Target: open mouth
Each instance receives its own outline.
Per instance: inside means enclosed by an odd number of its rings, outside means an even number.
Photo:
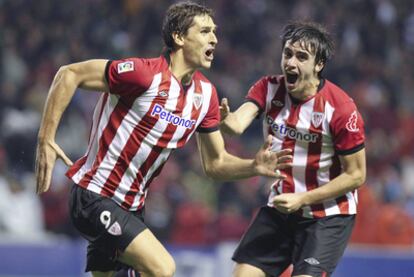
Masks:
[[[209,60],[213,60],[214,56],[214,51],[215,49],[213,48],[209,48],[211,49],[208,49],[205,53],[206,58]]]
[[[299,75],[295,73],[286,73],[286,80],[288,84],[294,84],[297,80],[299,76]]]

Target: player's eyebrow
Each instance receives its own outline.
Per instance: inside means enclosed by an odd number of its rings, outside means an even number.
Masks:
[[[215,33],[217,31],[218,27],[219,26],[215,25],[213,26],[202,26],[201,29],[209,30],[213,30]]]

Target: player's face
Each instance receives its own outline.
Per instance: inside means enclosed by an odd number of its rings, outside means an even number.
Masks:
[[[292,44],[288,40],[285,44],[282,55],[281,64],[281,68],[285,78],[285,85],[288,92],[298,94],[307,94],[309,90],[314,89],[313,84],[318,81],[318,72],[323,68],[323,64],[315,64],[315,54],[310,52],[305,43],[298,41]]]
[[[183,37],[184,41],[183,47],[184,55],[185,62],[189,65],[195,69],[200,68],[205,68],[207,69],[211,67],[211,64],[214,58],[214,53],[217,42],[216,31],[216,26],[213,20],[210,16],[206,15],[200,15],[194,17],[193,21],[193,25],[188,29],[187,34]]]

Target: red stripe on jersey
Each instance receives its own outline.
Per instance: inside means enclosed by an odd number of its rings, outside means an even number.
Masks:
[[[266,114],[267,117],[272,117],[270,118],[275,119],[278,115],[285,105],[285,99],[286,93],[284,89],[284,86],[280,85],[279,85],[276,92],[274,97],[273,98],[269,104],[268,102],[269,107],[266,108],[270,110]],[[273,133],[271,129],[271,124],[269,124],[268,134],[272,134]],[[269,87],[268,87],[270,83],[269,82],[265,83],[267,84],[266,90],[267,90],[266,94],[268,93]]]
[[[99,112],[99,115],[96,124],[95,128],[96,129],[92,130],[93,126],[93,122],[91,125],[91,129],[89,135],[89,145],[87,151],[87,152],[84,157],[75,162],[75,164],[67,171],[66,176],[70,178],[72,178],[76,173],[85,163],[90,152],[91,148],[91,142],[95,137],[96,136],[100,121],[101,120],[104,108],[107,102],[108,97],[108,93],[106,93],[101,97],[103,97]],[[93,135],[92,135],[93,130],[94,131]]]
[[[323,124],[321,123],[315,128],[313,121],[317,122],[311,118],[310,121],[311,122],[309,130],[309,134],[317,134],[317,138],[316,142],[308,144],[307,165],[306,164],[305,180],[306,190],[309,191],[315,189],[319,186],[318,183],[318,176],[317,176],[322,148],[322,132]],[[325,107],[325,102],[321,96],[317,95],[314,100],[314,105],[313,110],[311,117],[315,115],[313,113],[324,113]],[[322,203],[310,205],[312,212],[315,217],[323,217],[326,215],[324,207]]]
[[[85,163],[87,159],[87,155],[84,156],[73,164],[71,168],[66,172],[66,176],[70,178],[72,178],[76,173]]]
[[[128,210],[130,209],[134,202],[135,197],[139,191],[139,186],[148,172],[159,156],[162,152],[164,148],[159,147],[155,145],[151,150],[151,152],[144,162],[140,167],[136,176],[132,184],[130,190],[126,194],[124,202],[122,203],[122,207]],[[151,177],[147,182],[143,190],[144,192],[150,184],[152,180],[156,175],[156,174],[162,167],[161,165],[154,173]],[[145,193],[142,196],[145,200]]]
[[[288,128],[296,129],[295,127],[297,124],[299,120],[299,115],[301,106],[297,106],[292,103],[289,116],[286,121],[286,128],[290,127]],[[282,189],[282,193],[287,193],[294,192],[295,188],[293,178],[292,168],[288,168],[282,171],[284,172],[287,177],[282,183],[283,184]],[[291,155],[294,156],[294,152],[295,144],[296,140],[290,138],[286,135],[282,144],[282,149],[291,149],[292,151]]]
[[[104,93],[104,94],[102,97],[102,102],[99,108],[99,113],[94,130],[92,129],[93,127],[93,123],[91,124],[91,128],[88,140],[89,144],[89,146],[88,151],[86,155],[88,155],[92,144],[91,143],[95,137],[97,133],[98,128],[100,121],[101,120],[105,105],[107,104],[108,96],[109,98],[109,93]],[[95,132],[92,134],[93,130]]]
[[[86,173],[84,177],[80,180],[79,185],[84,188],[87,188],[90,182],[97,171],[108,150],[110,145],[116,134],[116,132],[122,121],[132,106],[133,101],[118,101],[108,121],[107,125],[102,133],[99,143],[98,149],[99,149],[98,153],[92,166],[90,171]]]
[[[161,165],[160,165],[147,182],[146,184],[146,188],[150,184],[152,183],[153,179],[159,175],[166,162],[165,162]],[[140,197],[138,206],[137,210],[143,208],[145,201],[146,195],[145,193]]]
[[[338,156],[334,156],[332,160],[332,165],[330,168],[330,180],[334,179],[335,178],[339,175],[341,174],[341,164]],[[346,195],[344,195],[335,199],[339,208],[341,214],[349,214],[349,204]]]
[[[161,97],[158,103],[156,101],[152,101],[151,105],[146,114],[142,118],[135,126],[132,132],[119,156],[115,165],[107,179],[107,180],[101,191],[101,195],[109,197],[113,196],[125,172],[129,168],[129,164],[136,154],[142,142],[147,135],[151,130],[153,126],[157,123],[157,118],[150,115],[156,103],[158,104],[164,107],[167,100],[167,97]],[[168,91],[171,83],[170,78],[166,72],[163,72],[161,84],[157,91],[159,92],[167,90]],[[139,171],[136,173],[139,174]]]
[[[286,92],[284,88],[284,85],[279,85],[275,94],[272,100],[266,105],[270,105],[269,106],[265,108],[269,110],[268,111],[266,115],[266,121],[268,117],[275,119],[286,104],[285,101]],[[285,169],[280,171],[286,175],[291,176],[292,171],[290,170],[292,169]],[[269,94],[269,88],[270,82],[266,82],[266,96],[268,92]],[[268,133],[269,134],[274,134],[271,128],[271,124],[269,124]],[[286,145],[283,144],[281,149],[285,149]],[[290,182],[294,181],[293,180],[292,178],[288,177],[285,181],[289,178],[291,179]],[[283,183],[283,187],[285,187],[285,182],[281,182]],[[284,188],[282,192],[285,192]]]
[[[157,143],[157,146],[162,147],[166,147],[173,137],[175,132],[179,125],[169,124],[159,139]],[[186,102],[185,103],[186,98],[186,93],[183,93],[181,86],[180,89],[180,96],[178,99],[175,110],[174,115],[180,116],[181,118]],[[168,77],[170,78],[170,79],[175,77],[172,76]]]

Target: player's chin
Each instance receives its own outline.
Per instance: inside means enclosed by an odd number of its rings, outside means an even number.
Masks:
[[[211,67],[212,62],[210,61],[206,61],[202,63],[201,66],[203,69],[210,69]]]

